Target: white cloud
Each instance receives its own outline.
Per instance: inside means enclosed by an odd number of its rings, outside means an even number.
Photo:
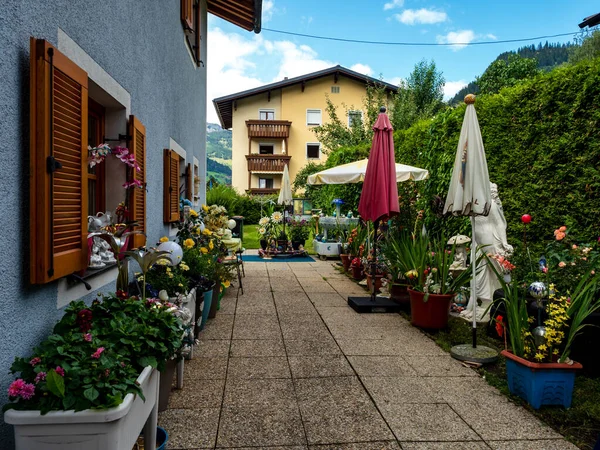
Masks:
[[[399,86],[404,80],[403,78],[399,77],[392,77],[392,78],[388,80],[384,80],[391,84],[397,86]]]
[[[262,16],[261,20],[265,23],[271,20],[275,9],[273,0],[264,0],[262,4]]]
[[[289,41],[277,41],[273,43],[273,48],[272,52],[276,54],[280,59],[279,71],[276,77],[271,81],[279,81],[285,78],[286,76],[290,78],[317,71],[336,65],[336,63],[330,61],[319,59],[317,53],[310,47],[306,45],[299,46]]]
[[[399,14],[395,14],[394,17],[400,22],[407,25],[424,24],[432,24],[444,22],[448,20],[447,14],[444,12],[431,10],[423,8],[422,9],[416,10],[408,9]]]
[[[497,40],[498,38],[494,34],[488,33],[490,34],[486,34],[485,37],[492,40]]]
[[[469,43],[476,39],[477,36],[475,34],[472,30],[463,30],[456,32],[449,32],[446,36],[438,35],[436,40],[440,43],[455,44],[450,47],[453,51],[457,51],[463,48]]]
[[[447,81],[444,86],[443,91],[444,89],[444,99],[447,100],[451,98],[459,91],[469,83],[463,80],[459,80],[457,81]]]
[[[367,75],[368,76],[372,76],[373,72],[373,71],[370,66],[360,63],[356,63],[350,67],[350,70],[352,70],[361,74]]]
[[[404,4],[404,0],[391,0],[393,1],[384,4],[384,10],[389,10],[397,8],[401,8]]]

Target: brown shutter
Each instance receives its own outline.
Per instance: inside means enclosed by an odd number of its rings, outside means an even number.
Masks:
[[[87,265],[87,223],[88,201],[87,171],[88,83],[88,74],[47,42],[40,39],[31,38],[30,45],[30,238],[30,281],[35,284],[42,284],[85,269]]]
[[[192,165],[188,162],[186,169],[186,198],[191,201],[193,202],[193,186]]]
[[[169,149],[165,149],[164,158],[164,223],[171,223],[179,221],[179,155],[174,151]]]
[[[193,30],[193,0],[181,0],[181,20],[183,25],[186,30]]]
[[[129,121],[128,134],[130,137],[129,150],[134,153],[136,160],[140,167],[141,171],[131,170],[131,173],[134,180],[138,180],[142,182],[143,188],[130,188],[129,207],[131,214],[131,220],[137,222],[138,225],[133,230],[143,231],[144,235],[139,234],[133,235],[133,247],[136,248],[144,246],[146,242],[146,145],[146,131],[144,125],[132,114]]]
[[[194,10],[195,17],[194,38],[194,55],[196,59],[196,63],[199,67],[201,64],[201,34],[202,30],[201,25],[201,12],[200,3],[197,1]]]

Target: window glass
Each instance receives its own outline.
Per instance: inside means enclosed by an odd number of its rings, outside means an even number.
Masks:
[[[348,125],[349,127],[353,127],[355,125],[360,126],[362,123],[362,111],[348,111]]]
[[[259,181],[259,188],[262,189],[272,189],[273,187],[273,179],[271,178],[260,178]]]
[[[319,159],[320,157],[320,144],[318,143],[314,143],[312,144],[307,144],[307,159]]]
[[[105,206],[104,197],[104,164],[99,164],[93,167],[88,167],[88,215],[95,215],[99,212],[104,211]],[[104,108],[90,98],[88,101],[88,145],[92,147],[96,147],[103,143],[104,135],[104,123],[105,115]]]
[[[260,144],[259,147],[259,154],[270,154],[270,155],[274,154],[274,145],[272,144]]]
[[[313,110],[309,109],[308,111],[307,109],[307,125],[312,126],[316,126],[321,125],[322,121],[321,120],[321,110]]]
[[[340,87],[338,86],[331,86],[331,93],[340,93]]]
[[[259,120],[275,120],[274,114],[275,114],[274,110],[259,110]]]

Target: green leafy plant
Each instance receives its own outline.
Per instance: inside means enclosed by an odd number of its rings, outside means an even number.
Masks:
[[[308,238],[310,234],[310,223],[305,219],[299,216],[295,216],[288,219],[288,223],[289,231],[292,241],[296,241],[304,243]]]

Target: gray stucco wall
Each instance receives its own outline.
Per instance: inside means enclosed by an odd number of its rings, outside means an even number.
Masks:
[[[29,36],[46,39],[56,47],[59,27],[82,48],[131,95],[131,112],[141,120],[147,131],[147,229],[149,242],[155,242],[167,231],[162,222],[163,195],[163,150],[172,138],[185,148],[189,163],[194,155],[201,163],[201,175],[205,164],[206,68],[195,68],[186,49],[180,18],[180,0],[2,0],[0,8],[0,210],[3,214],[0,235],[0,331],[0,404],[7,402],[7,388],[13,378],[7,371],[16,355],[27,356],[32,347],[47,335],[62,313],[57,307],[57,285],[33,286],[28,284],[29,238],[28,179],[29,147]],[[13,449],[12,428],[2,422],[0,426],[0,449]],[[206,39],[203,39],[202,55],[206,55]],[[108,284],[103,290],[114,288]]]

